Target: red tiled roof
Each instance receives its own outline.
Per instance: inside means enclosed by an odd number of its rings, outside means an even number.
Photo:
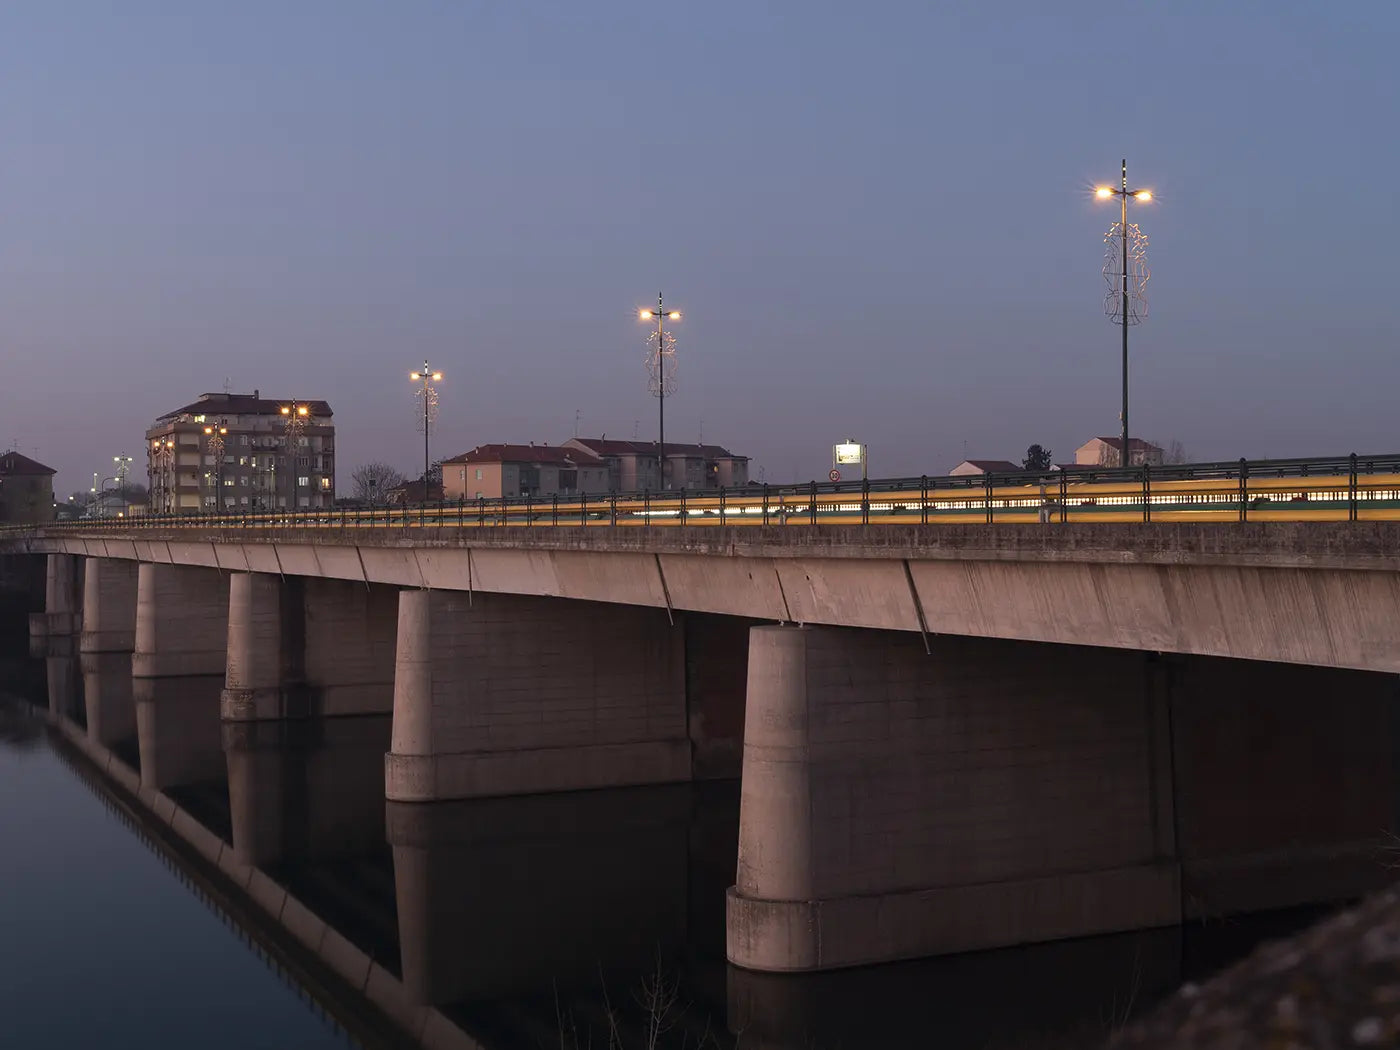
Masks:
[[[657,455],[657,442],[584,438],[574,438],[574,442],[591,450],[597,455],[606,456],[638,455],[653,456]],[[688,455],[714,459],[724,458],[747,461],[748,457],[735,455],[722,446],[666,442],[664,453],[668,456]]]
[[[202,394],[198,401],[159,416],[158,421],[170,420],[182,415],[215,415],[219,414],[242,415],[279,415],[282,406],[294,403],[307,406],[313,418],[326,418],[334,415],[331,408],[325,400],[287,399],[264,399],[257,391],[253,394],[226,394],[218,392]]]
[[[443,463],[528,463],[545,465],[602,467],[603,461],[586,450],[545,445],[527,445],[495,443],[480,446],[447,460]]]
[[[0,475],[19,476],[51,476],[56,474],[56,470],[14,451],[8,451],[0,454]]]

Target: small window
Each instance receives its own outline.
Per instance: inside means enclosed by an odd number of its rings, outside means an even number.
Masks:
[[[482,480],[482,468],[476,468],[475,473],[475,480]]]

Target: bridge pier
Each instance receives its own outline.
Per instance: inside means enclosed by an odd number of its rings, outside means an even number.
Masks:
[[[222,718],[231,721],[254,721],[296,717],[389,714],[392,710],[397,606],[395,589],[339,580],[279,576],[262,573],[235,573],[230,580],[226,681],[221,704]]]
[[[141,562],[138,569],[136,624],[132,672],[135,678],[153,678],[224,674],[228,623],[228,576],[220,570],[196,566]]]
[[[101,557],[86,557],[84,561],[84,576],[81,630],[79,649],[81,653],[129,653],[134,650],[138,594],[138,565],[134,561]]]
[[[391,801],[428,801],[682,781],[690,778],[691,762],[686,722],[683,632],[669,625],[665,612],[653,608],[498,594],[405,590],[399,595],[392,745],[385,761],[385,791]]]
[[[226,774],[218,711],[219,680],[210,675],[190,677],[133,678],[133,686],[141,784],[145,787],[158,790],[219,780]]]
[[[68,554],[47,554],[46,559],[45,598],[45,612],[30,614],[30,635],[32,640],[75,635],[81,630],[82,593],[81,556]]]
[[[751,631],[737,879],[727,904],[727,955],[739,967],[772,971],[817,970],[1176,923],[1180,918],[1180,893],[1157,691],[1150,688],[1145,653],[936,636],[927,656],[917,635],[838,628],[758,627]]]

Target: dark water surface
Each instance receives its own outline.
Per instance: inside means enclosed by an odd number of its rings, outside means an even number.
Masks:
[[[724,961],[724,889],[732,882],[737,839],[738,785],[716,783],[423,806],[384,803],[382,757],[390,738],[388,717],[221,727],[215,680],[170,681],[134,694],[124,657],[85,662],[61,653],[36,660],[1,656],[0,767],[0,1047],[301,1047],[413,1045],[404,1024],[459,1044],[493,1047],[607,1047],[612,1028],[623,1047],[647,1047],[649,1019],[664,1017],[657,1045],[780,1048],[1097,1046],[1131,1012],[1239,957],[1261,938],[1290,932],[1313,916],[1303,912],[809,976],[760,975],[732,969]],[[155,787],[213,837],[214,851],[253,865],[330,927],[318,955],[296,940],[288,914],[274,917],[213,862],[133,792],[136,779]],[[369,961],[368,982],[350,981],[321,957],[341,942]]]

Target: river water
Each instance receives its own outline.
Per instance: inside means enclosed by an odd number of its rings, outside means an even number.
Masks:
[[[60,650],[32,658],[13,634],[0,664],[0,983],[0,1045],[22,1047],[299,1047],[418,1045],[407,1029],[445,1045],[498,1047],[685,1046],[792,1048],[916,1047],[977,1048],[1098,1046],[1130,1014],[1238,957],[1263,937],[1291,932],[1315,915],[1301,912],[810,976],[759,975],[733,969],[724,960],[724,890],[734,879],[738,786],[728,782],[422,806],[384,803],[381,760],[389,739],[388,718],[356,718],[232,728],[218,724],[217,679],[169,681],[137,697],[123,656],[83,662]],[[329,928],[306,941],[291,903],[273,908],[211,857],[253,864],[263,880]],[[181,815],[170,824],[134,787],[155,784]],[[338,944],[362,961],[352,980],[329,959]]]

